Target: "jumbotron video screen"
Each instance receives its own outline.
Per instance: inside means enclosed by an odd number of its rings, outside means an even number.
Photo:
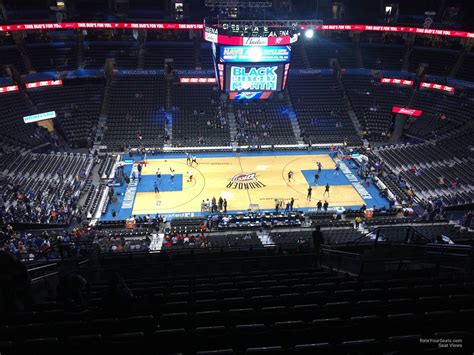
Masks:
[[[291,46],[226,46],[213,44],[216,74],[220,89],[224,92],[228,93],[230,99],[260,99],[269,98],[273,92],[277,92],[282,91],[285,87],[290,64],[291,54]]]

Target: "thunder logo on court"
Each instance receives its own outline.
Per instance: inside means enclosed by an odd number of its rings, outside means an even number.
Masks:
[[[232,189],[255,189],[267,186],[260,181],[259,181],[256,173],[239,173],[232,177],[226,187]]]

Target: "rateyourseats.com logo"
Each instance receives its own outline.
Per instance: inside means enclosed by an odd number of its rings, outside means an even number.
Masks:
[[[438,348],[453,349],[459,349],[463,347],[463,340],[460,338],[420,338],[420,342],[421,344],[434,345],[438,347]]]

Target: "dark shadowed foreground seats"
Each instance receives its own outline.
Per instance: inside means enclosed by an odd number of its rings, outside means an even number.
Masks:
[[[238,353],[299,353],[376,354],[393,351],[404,353],[404,349],[420,353],[428,349],[436,349],[437,344],[423,343],[419,339],[434,338],[463,339],[463,350],[472,347],[472,328],[468,324],[474,314],[471,304],[474,300],[472,276],[447,277],[389,278],[370,280],[360,280],[321,269],[301,268],[205,275],[191,277],[179,275],[163,276],[148,268],[143,273],[128,277],[124,280],[137,299],[131,308],[124,307],[103,309],[101,298],[109,291],[107,282],[92,283],[89,305],[82,309],[66,310],[54,302],[36,305],[33,311],[2,319],[0,330],[0,350],[6,354],[15,349],[54,353],[65,351],[72,353],[108,351],[144,354],[152,347],[161,353],[233,354]]]

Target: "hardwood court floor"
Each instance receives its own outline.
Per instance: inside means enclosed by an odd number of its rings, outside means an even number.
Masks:
[[[318,154],[316,155],[279,155],[216,157],[208,157],[198,158],[198,165],[188,166],[185,159],[150,159],[142,172],[142,179],[134,201],[133,214],[140,215],[146,214],[167,213],[201,212],[201,200],[223,197],[228,200],[228,211],[248,210],[250,204],[258,204],[260,209],[274,209],[276,198],[285,200],[295,199],[294,208],[314,207],[319,200],[327,200],[330,206],[360,206],[365,202],[342,173],[338,176],[334,175],[335,163],[328,154]],[[313,184],[314,174],[317,169],[316,161],[321,162],[323,171],[318,186],[313,185],[312,200],[306,201],[308,184]],[[153,184],[156,179],[155,173],[159,167],[163,175],[159,194],[153,192]],[[323,197],[325,183],[330,185],[330,197]],[[291,169],[294,173],[294,181],[288,183],[287,174]],[[175,170],[174,184],[170,183],[170,168]],[[189,183],[187,172],[193,171],[193,181]]]

